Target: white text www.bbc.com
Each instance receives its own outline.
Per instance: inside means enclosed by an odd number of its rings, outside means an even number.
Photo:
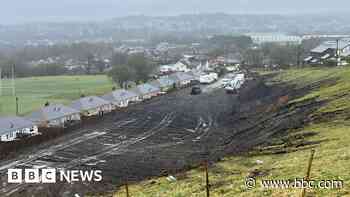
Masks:
[[[310,189],[339,189],[344,188],[344,181],[340,180],[307,180],[299,178],[295,178],[294,180],[279,180],[275,179],[267,180],[261,180],[259,181],[259,185],[257,185],[257,180],[254,178],[247,178],[245,182],[245,186],[249,189],[253,189],[259,186],[266,189],[281,189],[296,188],[305,189],[303,188]]]

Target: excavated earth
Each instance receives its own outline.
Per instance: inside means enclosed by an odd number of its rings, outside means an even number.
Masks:
[[[214,162],[227,155],[243,154],[261,145],[268,145],[272,139],[287,136],[288,130],[300,128],[309,121],[309,115],[322,104],[312,99],[299,103],[286,104],[286,98],[291,99],[301,96],[317,86],[317,84],[299,89],[285,84],[273,85],[265,85],[264,79],[255,74],[251,74],[252,80],[248,81],[238,95],[226,94],[223,89],[206,87],[208,89],[203,94],[194,96],[190,95],[190,88],[179,90],[143,103],[135,105],[99,120],[68,132],[64,135],[39,145],[29,147],[17,153],[13,158],[0,160],[0,171],[1,175],[0,196],[18,196],[22,197],[31,196],[72,196],[76,194],[83,196],[88,193],[95,194],[110,191],[123,184],[126,179],[130,182],[137,181],[156,176],[162,176],[193,168],[206,160]],[[103,170],[103,181],[98,183],[81,183],[69,184],[65,183],[49,184],[7,184],[7,168],[33,168],[35,167],[43,168],[52,167],[61,169],[98,170]]]

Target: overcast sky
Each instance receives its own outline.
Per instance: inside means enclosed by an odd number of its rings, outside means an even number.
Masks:
[[[344,12],[350,10],[350,1],[348,0],[253,0],[3,0],[0,9],[0,24],[7,24],[22,23],[40,21],[83,21],[100,20],[129,15],[171,15],[186,14],[209,13],[219,12],[232,13],[286,13],[286,14],[330,12],[334,13],[340,11]]]

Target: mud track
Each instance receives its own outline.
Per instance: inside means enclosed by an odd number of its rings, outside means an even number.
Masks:
[[[273,112],[268,111],[268,106],[275,103],[277,98],[285,94],[286,87],[266,87],[260,79],[248,83],[240,96],[226,94],[223,89],[217,89],[195,96],[190,96],[190,89],[183,89],[138,105],[132,106],[126,110],[107,117],[98,123],[86,126],[49,142],[36,147],[29,148],[24,152],[18,155],[13,159],[0,162],[0,171],[1,175],[0,196],[71,196],[77,193],[82,196],[87,193],[96,193],[109,191],[122,184],[126,178],[130,181],[139,181],[148,177],[164,175],[191,168],[204,160],[216,161],[226,155],[245,152],[258,145],[266,143],[273,137],[277,135],[283,135],[288,129],[300,127],[305,122],[308,115],[321,104],[314,101],[296,106],[284,106]],[[52,167],[62,169],[98,169],[103,171],[103,182],[91,184],[67,184],[63,183],[51,185],[37,184],[7,184],[7,168],[45,168]]]

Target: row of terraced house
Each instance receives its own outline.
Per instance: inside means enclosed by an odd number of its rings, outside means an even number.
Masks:
[[[175,88],[182,88],[189,85],[196,78],[189,73],[177,72],[146,83],[142,84],[130,89],[119,89],[109,93],[100,97],[96,96],[87,96],[74,101],[68,106],[60,104],[51,104],[47,103],[44,107],[33,112],[27,116],[23,117],[0,117],[0,130],[1,142],[8,142],[20,139],[25,136],[31,136],[40,135],[40,128],[66,128],[80,123],[83,117],[102,116],[111,112],[119,108],[125,108],[134,103],[138,103],[166,93]]]

